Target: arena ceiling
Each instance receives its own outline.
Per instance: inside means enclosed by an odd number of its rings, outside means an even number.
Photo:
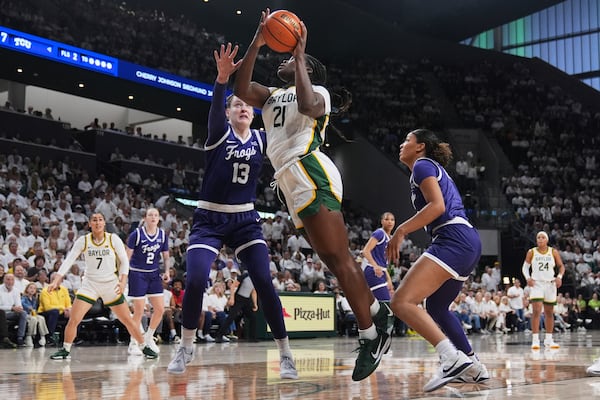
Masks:
[[[412,37],[419,36],[456,43],[482,32],[559,3],[564,0],[327,0],[323,1],[307,0],[210,0],[206,1],[172,0],[167,3],[159,0],[132,0],[128,2],[148,6],[169,7],[171,12],[183,14],[197,21],[212,31],[223,32],[229,41],[248,44],[251,39],[262,9],[288,9],[298,14],[308,26],[310,51],[320,56],[333,53],[342,57],[352,55],[357,52],[357,44],[368,44],[373,48],[383,49],[407,41]]]
[[[367,1],[353,0],[340,0],[349,7],[354,7],[381,19],[403,30],[443,40],[460,41],[482,32],[559,3],[564,0],[396,0],[371,0]]]

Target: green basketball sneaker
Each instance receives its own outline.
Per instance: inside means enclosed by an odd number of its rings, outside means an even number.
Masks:
[[[376,315],[372,317],[375,325],[378,330],[386,333],[391,336],[392,330],[393,330],[395,317],[390,307],[388,302],[384,302],[380,301],[380,309]]]
[[[369,376],[377,367],[383,356],[389,349],[391,342],[391,337],[385,332],[383,332],[378,329],[378,337],[372,340],[366,339],[359,339],[358,356],[355,363],[355,367],[351,378],[355,381],[359,381]]]
[[[70,352],[66,350],[64,349],[66,348],[61,348],[61,349],[51,355],[50,358],[53,360],[59,360],[70,359]]]

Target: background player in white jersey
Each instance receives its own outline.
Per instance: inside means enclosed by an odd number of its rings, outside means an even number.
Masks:
[[[151,318],[145,336],[145,342],[158,354],[159,349],[154,342],[153,336],[163,317],[164,309],[163,281],[169,281],[169,255],[168,238],[163,230],[158,227],[160,219],[159,211],[155,208],[149,208],[145,213],[143,226],[137,228],[128,236],[126,252],[130,261],[128,295],[133,301],[134,310],[133,319],[138,327],[140,326],[145,306],[147,296],[153,310]],[[132,338],[128,351],[133,354],[137,353],[137,342]],[[165,273],[160,274],[160,258],[161,254]]]
[[[544,231],[539,231],[536,236],[537,247],[532,248],[528,251],[522,267],[522,272],[530,288],[529,297],[533,311],[531,319],[532,340],[531,350],[540,350],[540,340],[539,336],[540,326],[540,319],[543,303],[544,315],[544,322],[546,332],[544,342],[545,348],[558,349],[560,346],[553,341],[552,333],[554,328],[554,307],[557,297],[557,288],[561,287],[563,277],[565,270],[562,260],[558,251],[548,245],[549,235]],[[557,265],[559,269],[557,275],[555,271]]]
[[[144,338],[132,318],[123,294],[127,280],[129,264],[123,241],[115,234],[105,232],[106,223],[103,214],[95,213],[90,216],[89,224],[92,232],[78,238],[47,290],[52,291],[58,288],[63,278],[79,256],[83,254],[86,264],[86,268],[81,287],[77,292],[65,331],[63,347],[49,357],[58,360],[70,358],[71,347],[76,335],[77,327],[87,312],[100,297],[106,306],[110,307],[117,317],[126,327],[132,337],[140,343],[144,343]],[[144,345],[137,355],[144,355],[148,358],[155,358],[159,355],[148,346]]]
[[[268,87],[251,80],[258,52],[265,42],[262,32],[265,20],[270,11],[266,9],[262,14],[260,23],[237,72],[233,92],[248,104],[261,109],[268,140],[267,154],[273,165],[278,185],[285,197],[288,210],[297,229],[306,234],[313,248],[337,278],[355,314],[359,329],[359,351],[352,377],[355,381],[364,379],[375,370],[383,355],[389,349],[393,324],[393,314],[387,305],[376,301],[368,287],[361,269],[356,264],[349,250],[348,236],[341,209],[343,187],[340,174],[334,163],[319,148],[323,142],[332,107],[329,91],[324,87],[326,80],[326,68],[319,60],[305,53],[307,34],[307,27],[301,22],[302,32],[291,58],[280,65],[276,75],[286,83],[284,88]],[[345,110],[351,102],[346,91],[337,110]]]

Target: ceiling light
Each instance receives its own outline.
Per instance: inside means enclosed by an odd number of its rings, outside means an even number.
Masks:
[[[17,68],[17,72],[20,73],[24,72],[23,71],[23,69],[21,68]]]
[[[128,98],[129,100],[133,100],[134,98],[134,96],[133,95],[129,95]]]
[[[80,88],[84,88],[85,86],[85,84],[83,83],[79,83],[78,86]]]

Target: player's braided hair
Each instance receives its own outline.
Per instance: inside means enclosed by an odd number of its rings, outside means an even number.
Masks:
[[[327,69],[323,63],[313,56],[306,54],[306,64],[312,70],[309,74],[312,84],[325,86],[327,79]],[[331,113],[334,115],[340,114],[347,111],[352,101],[352,95],[346,88],[340,88],[333,92],[330,91],[331,95],[332,109]]]
[[[308,67],[312,70],[309,73],[312,83],[318,85],[325,85],[327,78],[327,71],[325,65],[316,58],[308,54],[305,54],[307,67]]]

